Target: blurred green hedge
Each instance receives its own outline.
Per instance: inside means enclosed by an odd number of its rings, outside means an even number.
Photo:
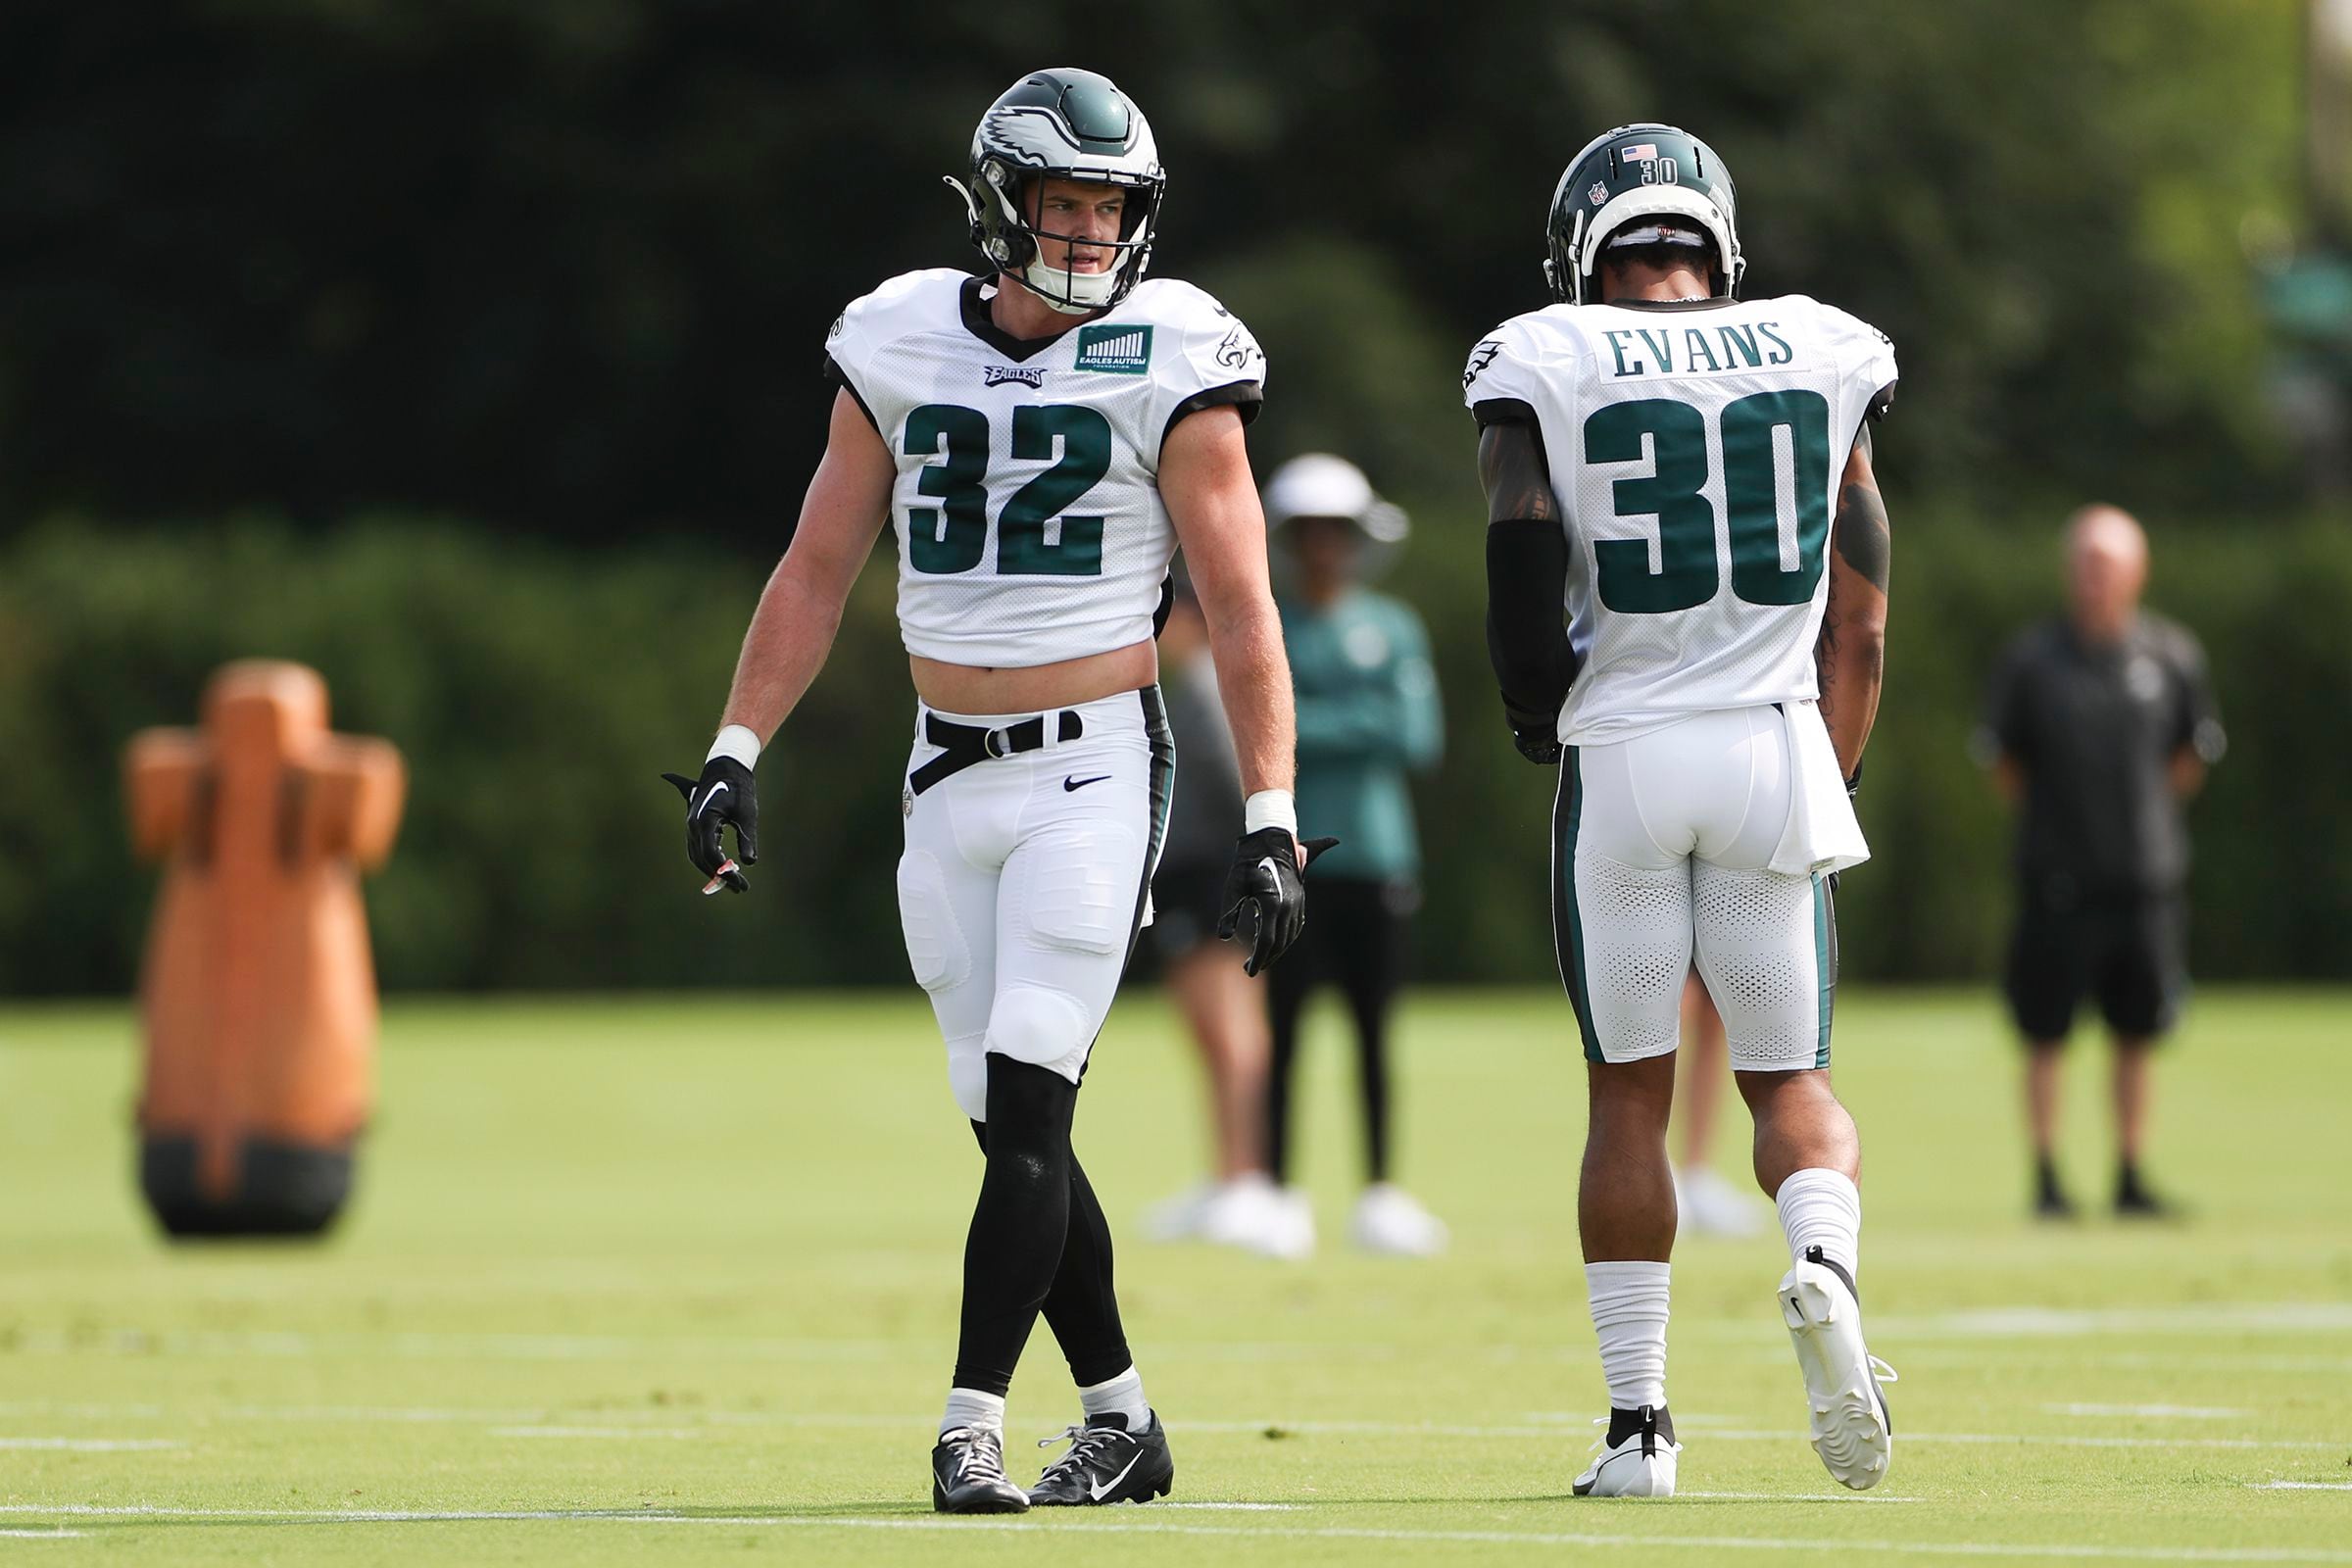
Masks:
[[[762,767],[763,857],[751,898],[702,899],[681,855],[678,799],[656,775],[699,763],[765,566],[696,548],[567,554],[412,518],[379,518],[304,540],[265,522],[127,537],[58,522],[0,548],[0,996],[119,991],[132,982],[154,880],[124,850],[120,752],[139,726],[191,723],[206,675],[228,658],[275,655],[317,665],[330,680],[337,728],[393,739],[412,766],[411,803],[393,862],[368,892],[384,983],[410,989],[895,982],[906,977],[891,878],[911,703],[883,568],[860,581],[831,662]],[[2157,531],[2152,603],[2194,628],[2210,652],[2233,747],[2197,808],[2194,952],[2203,976],[2339,977],[2352,970],[2352,526],[2233,526]],[[1922,515],[1899,515],[1887,686],[1862,808],[1877,858],[1844,882],[1840,932],[1849,975],[1938,979],[1990,973],[1997,960],[2011,884],[2003,815],[1966,753],[1984,667],[2006,635],[2058,601],[2055,536]],[[1551,970],[1544,860],[1551,775],[1518,761],[1497,718],[1479,631],[1484,570],[1472,523],[1427,512],[1392,586],[1429,617],[1447,702],[1452,750],[1419,793],[1429,867],[1419,967],[1433,980],[1544,979]]]

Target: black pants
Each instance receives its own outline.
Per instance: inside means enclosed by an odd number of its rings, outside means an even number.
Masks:
[[[1410,882],[1318,877],[1309,883],[1307,921],[1298,943],[1274,966],[1269,976],[1272,1045],[1267,1102],[1268,1166],[1274,1181],[1285,1182],[1289,1174],[1291,1099],[1300,1017],[1310,996],[1326,979],[1339,984],[1354,1021],[1368,1180],[1387,1181],[1390,1168],[1390,1105],[1387,1044],[1388,1013],[1408,960],[1410,915],[1418,904],[1418,889]]]
[[[2077,1009],[2086,997],[2094,999],[2109,1029],[2123,1037],[2155,1038],[2171,1029],[2186,987],[2184,956],[2185,908],[2178,893],[2053,896],[2039,889],[2027,889],[2022,899],[2006,975],[2007,996],[2020,1034],[2029,1041],[2064,1041],[2070,1032]]]

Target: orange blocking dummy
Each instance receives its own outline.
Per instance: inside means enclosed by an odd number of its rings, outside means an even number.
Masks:
[[[147,1065],[139,1114],[142,1189],[167,1231],[179,1236],[317,1233],[334,1219],[350,1190],[354,1145],[370,1108],[378,1003],[358,874],[381,865],[394,840],[407,780],[399,753],[387,742],[329,733],[325,683],[316,671],[293,663],[254,661],[224,665],[206,687],[201,730],[149,730],[133,738],[126,760],[135,851],[167,862],[141,979]]]

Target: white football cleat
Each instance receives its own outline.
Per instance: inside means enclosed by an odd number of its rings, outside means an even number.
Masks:
[[[1147,1209],[1140,1228],[1148,1241],[1162,1243],[1190,1240],[1199,1235],[1210,1208],[1222,1189],[1213,1181],[1203,1181]]]
[[[1293,1186],[1274,1189],[1267,1197],[1257,1245],[1252,1249],[1265,1255],[1289,1261],[1303,1261],[1314,1253],[1316,1242],[1315,1225],[1311,1203],[1305,1192]]]
[[[1195,1233],[1200,1241],[1265,1255],[1283,1256],[1291,1223],[1279,1193],[1263,1173],[1250,1172],[1231,1179],[1213,1189]]]
[[[1673,1171],[1680,1218],[1678,1234],[1741,1238],[1762,1234],[1767,1209],[1760,1200],[1739,1189],[1710,1168]]]
[[[1406,1192],[1385,1181],[1366,1188],[1354,1208],[1351,1230],[1354,1243],[1365,1251],[1398,1256],[1431,1256],[1445,1251],[1450,1238],[1446,1227]]]
[[[1891,1458],[1891,1421],[1879,1383],[1895,1381],[1893,1370],[1868,1353],[1863,1338],[1857,1295],[1845,1270],[1825,1259],[1820,1248],[1809,1248],[1779,1285],[1779,1301],[1805,1380],[1812,1445],[1830,1474],[1842,1485],[1856,1491],[1870,1490],[1886,1478]]]
[[[1629,1496],[1671,1497],[1675,1492],[1680,1445],[1658,1436],[1655,1413],[1644,1405],[1642,1426],[1613,1446],[1604,1439],[1594,1446],[1599,1457],[1572,1483],[1575,1496]],[[1606,1425],[1610,1418],[1600,1418],[1595,1424]]]

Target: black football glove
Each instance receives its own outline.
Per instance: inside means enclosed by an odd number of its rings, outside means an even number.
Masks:
[[[1340,842],[1332,837],[1297,841],[1284,827],[1267,827],[1241,837],[1222,896],[1224,909],[1216,929],[1219,939],[1239,941],[1246,951],[1245,971],[1252,977],[1273,963],[1296,940],[1304,923],[1305,894],[1297,850],[1305,849],[1307,864]]]
[[[703,890],[708,895],[723,887],[737,893],[748,892],[749,884],[740,867],[758,863],[757,829],[758,810],[753,771],[734,758],[720,756],[707,760],[699,782],[671,772],[661,775],[679,789],[687,803],[686,833],[688,858],[710,881]],[[732,822],[736,832],[737,857],[730,858],[723,853],[721,827]]]
[[[1514,745],[1524,759],[1539,765],[1558,765],[1562,759],[1563,749],[1557,737],[1557,708],[1548,712],[1528,711],[1505,698],[1504,707]]]

